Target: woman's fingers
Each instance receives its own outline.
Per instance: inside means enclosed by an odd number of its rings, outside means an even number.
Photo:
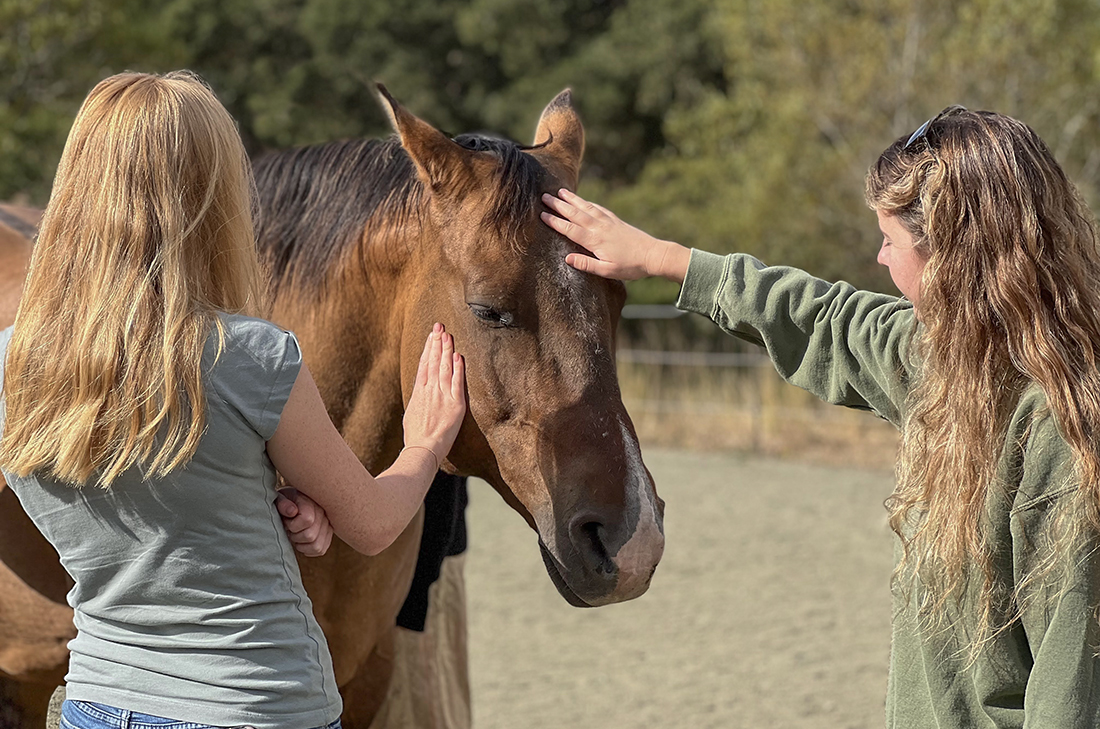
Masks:
[[[456,353],[454,356],[454,367],[451,382],[451,394],[453,399],[465,405],[465,364],[464,359],[461,355]]]
[[[330,527],[329,529],[325,531],[322,537],[314,547],[311,554],[306,556],[323,556],[331,545],[334,532]]]
[[[539,217],[550,227],[567,238],[587,249],[589,248],[586,237],[587,231],[577,224],[565,219],[546,212],[542,212]]]
[[[558,193],[559,197],[544,195],[542,199],[551,212],[542,212],[542,220],[550,227],[584,248],[590,255],[571,253],[566,254],[566,263],[577,270],[603,277],[630,281],[651,275],[647,260],[659,241],[643,231],[624,222],[608,210],[562,188]]]
[[[597,204],[586,200],[574,192],[564,188],[558,191],[559,197],[574,208],[579,210],[584,214],[592,218],[596,218],[610,214],[608,210]]]
[[[322,525],[318,523],[311,523],[306,526],[298,524],[299,529],[296,531],[291,531],[295,525],[288,525],[288,534],[291,542],[298,544],[307,544],[316,541],[322,530]]]
[[[433,332],[430,332],[425,342],[423,350],[419,361],[416,379],[416,382],[422,386],[427,384],[428,378],[428,368],[427,366],[431,348],[431,343]]]
[[[423,368],[426,374],[425,382],[418,381],[407,406],[403,422],[406,445],[415,444],[429,448],[439,458],[446,457],[461,425],[465,410],[465,361],[456,351],[456,344],[452,335],[440,324],[436,324],[426,346],[426,358]]]
[[[276,496],[276,505],[281,517],[285,520],[290,520],[297,516],[299,512],[298,507],[295,502],[282,493],[277,491]]]
[[[332,534],[331,529],[322,531],[319,527],[316,531],[309,539],[301,538],[296,539],[294,535],[291,536],[291,540],[294,544],[295,550],[304,556],[311,557],[323,556],[331,544]]]
[[[580,210],[569,202],[561,198],[545,192],[542,196],[543,203],[552,210],[564,218],[571,220],[576,216],[582,215]]]
[[[319,556],[325,554],[331,543],[332,531],[331,523],[323,509],[306,495],[292,488],[287,488],[276,494],[277,505],[289,538],[297,551],[306,556]]]
[[[452,377],[454,349],[453,337],[449,333],[444,332],[441,337],[441,342],[442,346],[439,363],[439,378],[436,382],[441,391],[446,392]]]
[[[428,345],[429,349],[427,367],[427,373],[426,384],[430,387],[437,386],[439,375],[439,368],[442,345],[441,325],[436,324],[430,337]]]
[[[544,203],[564,217],[583,226],[588,227],[602,217],[606,217],[610,213],[605,208],[589,201],[562,187],[557,193],[557,197],[545,192],[542,198]]]
[[[610,264],[595,257],[581,254],[572,253],[566,256],[566,263],[577,270],[607,278],[617,278],[618,270]]]
[[[588,235],[594,228],[598,221],[581,209],[561,199],[550,194],[544,194],[542,198],[547,207],[554,211],[557,215],[545,212],[540,213],[540,217],[547,225],[576,243],[590,249]]]

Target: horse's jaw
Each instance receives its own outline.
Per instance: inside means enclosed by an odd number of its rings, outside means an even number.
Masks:
[[[560,566],[540,538],[539,543],[540,552],[547,572],[553,584],[563,598],[571,605],[575,607],[586,608],[597,606],[585,601],[572,590],[562,575]]]

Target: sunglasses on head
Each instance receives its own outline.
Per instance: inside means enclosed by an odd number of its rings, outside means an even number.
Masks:
[[[962,111],[966,111],[966,108],[960,105],[952,105],[947,107],[937,114],[920,125],[903,146],[902,150],[906,150],[919,141],[926,138],[929,130],[933,124],[945,116]]]

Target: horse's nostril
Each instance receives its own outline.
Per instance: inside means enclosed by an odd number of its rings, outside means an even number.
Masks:
[[[609,554],[601,536],[603,525],[595,521],[586,521],[576,526],[572,535],[572,540],[574,545],[580,553],[586,565],[595,572],[609,575],[615,573],[616,567]]]

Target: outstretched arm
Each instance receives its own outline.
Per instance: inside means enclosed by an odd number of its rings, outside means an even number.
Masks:
[[[617,218],[613,213],[564,189],[557,196],[543,195],[543,201],[553,213],[541,213],[545,223],[587,250],[591,255],[572,253],[565,260],[576,268],[602,276],[628,280],[657,275],[683,284],[676,306],[708,316],[727,332],[766,347],[780,376],[833,404],[872,409],[895,423],[900,422],[900,408],[908,386],[909,359],[906,353],[913,317],[910,308],[891,297],[857,291],[845,284],[830,284],[795,269],[766,266],[747,256],[737,254],[721,257],[655,238]]]

